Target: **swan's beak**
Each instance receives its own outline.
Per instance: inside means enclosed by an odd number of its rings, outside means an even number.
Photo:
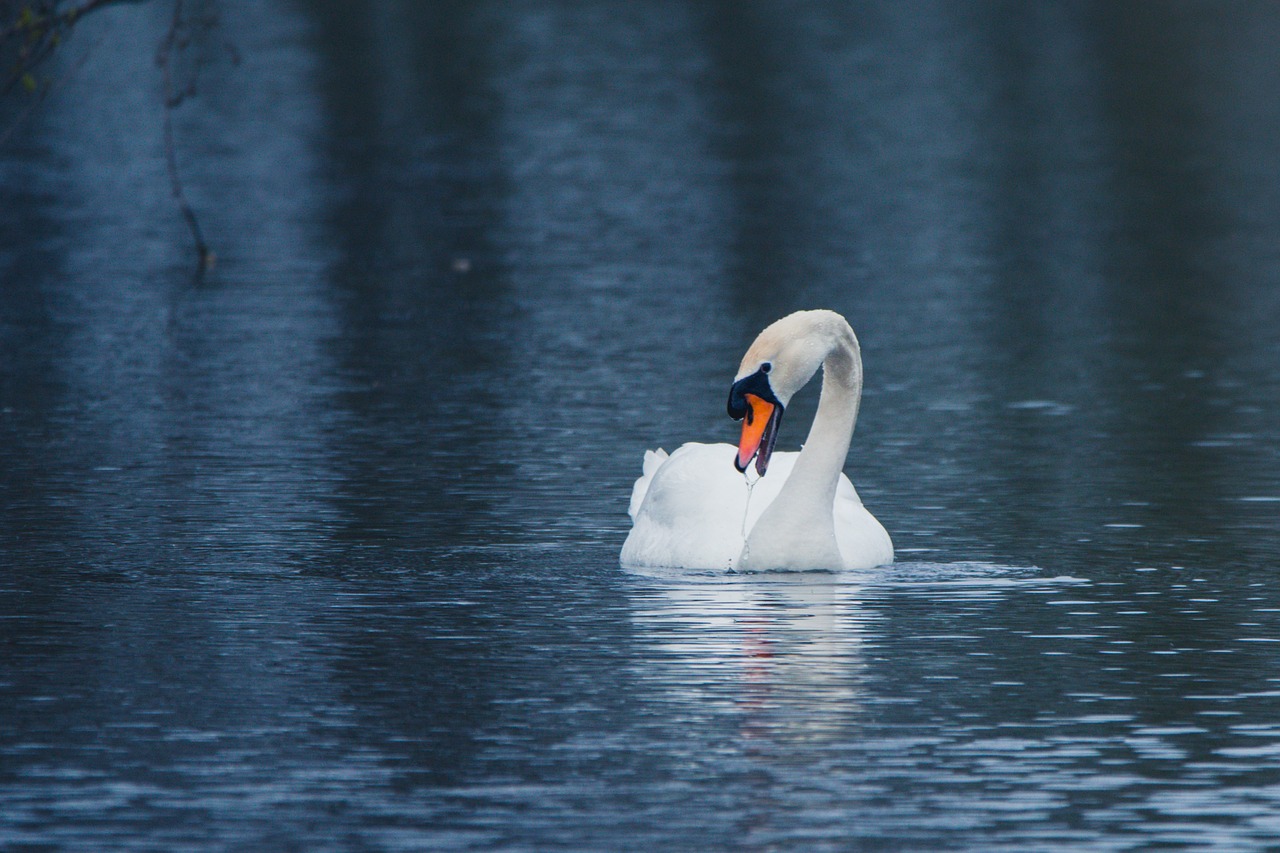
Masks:
[[[744,472],[754,456],[757,471],[761,476],[765,474],[776,440],[779,425],[784,407],[774,393],[767,374],[764,370],[760,370],[735,382],[731,389],[727,407],[728,414],[736,420],[744,420],[743,428],[737,454],[733,463],[739,472]]]
[[[783,407],[750,393],[743,395],[748,406],[745,416],[735,466],[739,472],[744,472],[754,456],[756,460],[756,469],[759,475],[765,475],[777,436],[778,428],[783,412]]]

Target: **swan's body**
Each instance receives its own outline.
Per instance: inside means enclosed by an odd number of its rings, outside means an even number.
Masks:
[[[857,339],[842,316],[829,311],[805,311],[781,319],[762,332],[744,358],[730,398],[730,414],[746,417],[741,445],[688,443],[671,454],[646,452],[643,475],[636,482],[630,506],[633,527],[622,550],[621,563],[630,566],[662,566],[707,569],[864,569],[893,562],[892,542],[881,524],[864,508],[851,482],[842,472],[857,415],[862,385],[862,366]],[[772,453],[781,414],[792,395],[823,366],[822,396],[806,443],[799,453]],[[750,487],[742,473],[754,456],[761,477]]]
[[[661,450],[645,452],[644,474],[636,481],[629,511],[635,523],[622,552],[623,565],[721,569],[739,568],[745,540],[743,532],[752,530],[766,508],[776,500],[800,453],[775,452],[766,477],[761,478],[748,490],[743,475],[734,470],[732,462],[738,450],[734,445],[687,443],[670,455]],[[880,523],[864,508],[848,476],[841,475],[833,504],[833,526],[840,557],[839,563],[825,563],[824,568],[865,568],[893,562],[892,543]]]

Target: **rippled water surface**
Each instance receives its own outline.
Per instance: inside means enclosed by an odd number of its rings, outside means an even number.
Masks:
[[[1147,849],[1269,849],[1280,834],[1280,116],[1280,15],[1272,4],[1039,3],[227,3],[208,4],[220,27],[198,35],[200,87],[174,116],[182,175],[219,262],[200,283],[164,168],[155,49],[170,19],[159,1],[94,13],[47,70],[60,84],[0,150],[0,847],[19,849]],[[766,322],[802,306],[845,313],[861,338],[868,382],[847,471],[898,546],[895,566],[859,573],[728,575],[619,568],[629,493],[645,448],[734,439],[723,401],[743,349]],[[814,392],[793,405],[780,445],[795,448],[814,407]]]

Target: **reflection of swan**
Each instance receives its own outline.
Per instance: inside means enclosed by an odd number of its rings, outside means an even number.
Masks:
[[[729,415],[745,419],[739,446],[688,443],[669,456],[662,451],[646,453],[643,475],[635,484],[630,509],[634,525],[622,549],[621,562],[630,566],[666,566],[708,569],[864,569],[893,562],[892,542],[880,523],[864,508],[851,482],[841,473],[857,417],[862,387],[862,365],[858,341],[845,319],[831,311],[803,311],[782,318],[765,329],[747,351],[729,396]],[[772,453],[782,415],[793,394],[806,384],[821,365],[823,369],[822,395],[806,442],[800,453]],[[729,468],[744,472],[754,456],[761,479],[753,488]]]
[[[807,745],[848,737],[850,723],[863,709],[868,694],[866,640],[879,634],[880,615],[861,606],[861,588],[846,576],[827,572],[748,575],[647,574],[641,569],[632,571],[631,615],[639,654],[636,663],[640,678],[671,705],[672,716],[685,719],[733,713],[745,754],[771,763],[770,756],[780,756],[789,765]]]

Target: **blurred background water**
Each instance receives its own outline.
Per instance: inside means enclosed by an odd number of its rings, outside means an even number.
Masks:
[[[219,262],[200,285],[164,169],[156,48],[169,23],[165,3],[96,12],[55,59],[65,81],[0,152],[0,844],[11,849],[998,849],[1269,848],[1280,831],[1280,97],[1280,8],[1271,3],[382,3],[226,1],[187,4],[220,20],[186,55],[202,65],[198,95],[175,113],[180,168]],[[723,402],[743,348],[771,319],[805,306],[842,311],[861,337],[868,384],[847,470],[898,546],[895,567],[854,575],[723,576],[619,569],[629,492],[646,448],[735,438]],[[794,449],[815,403],[811,391],[780,440]]]

